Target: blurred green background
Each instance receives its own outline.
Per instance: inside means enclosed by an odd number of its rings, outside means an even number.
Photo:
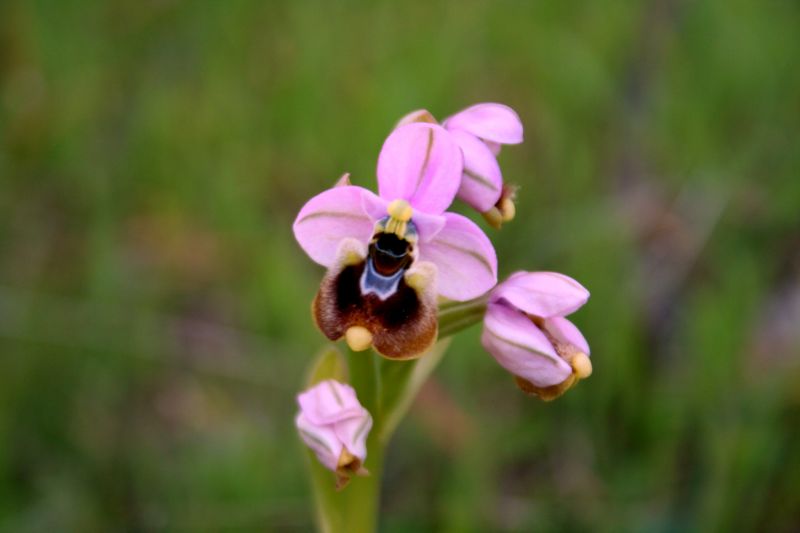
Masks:
[[[323,272],[294,243],[290,225],[301,204],[349,170],[356,184],[373,187],[377,151],[398,117],[424,106],[440,118],[483,100],[507,103],[521,114],[527,141],[500,154],[505,178],[521,185],[517,219],[493,236],[504,276],[517,269],[562,271],[578,279],[593,292],[589,304],[573,317],[593,346],[594,376],[552,404],[525,397],[478,344],[479,326],[460,335],[396,436],[389,453],[381,515],[383,531],[798,531],[800,522],[800,7],[795,1],[708,0],[473,2],[24,1],[0,2],[0,531],[281,531],[313,528],[303,454],[293,427],[294,401],[305,367],[324,340],[310,321],[309,305]]]

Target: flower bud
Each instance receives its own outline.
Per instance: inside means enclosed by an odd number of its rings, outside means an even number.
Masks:
[[[518,385],[524,392],[537,396],[546,401],[557,398],[580,380],[589,377],[592,371],[588,344],[578,329],[564,316],[575,311],[587,301],[589,294],[578,282],[562,274],[544,272],[532,273],[519,272],[513,275],[492,291],[484,320],[482,344],[502,366],[513,374]]]
[[[360,404],[352,387],[333,380],[324,380],[297,396],[300,409],[295,421],[302,440],[315,454],[320,463],[337,474],[337,488],[343,488],[353,474],[364,475],[369,473],[362,467],[367,454],[366,445],[367,437],[372,426],[372,418],[368,411]]]

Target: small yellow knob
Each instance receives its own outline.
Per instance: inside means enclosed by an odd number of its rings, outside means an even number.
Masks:
[[[593,370],[591,361],[585,353],[579,352],[574,356],[570,362],[576,376],[580,379],[584,379],[590,376]]]
[[[373,338],[372,333],[362,326],[353,326],[348,328],[345,334],[345,340],[349,347],[354,351],[358,352],[366,350],[371,347]]]
[[[515,204],[511,198],[503,198],[500,203],[499,208],[502,218],[503,222],[509,222],[513,220],[515,216],[516,212]]]

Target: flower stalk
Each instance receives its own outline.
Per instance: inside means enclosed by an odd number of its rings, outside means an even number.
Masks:
[[[334,187],[313,197],[301,208],[292,229],[303,251],[327,269],[312,305],[312,316],[321,333],[332,342],[342,341],[342,352],[333,343],[323,350],[312,365],[306,389],[298,395],[299,412],[295,420],[301,438],[309,448],[310,469],[319,528],[326,533],[375,531],[380,503],[380,485],[386,447],[420,391],[443,358],[453,334],[482,322],[481,345],[513,376],[523,391],[549,402],[592,374],[589,346],[577,327],[566,318],[587,302],[590,293],[573,278],[553,272],[517,272],[498,285],[496,252],[488,235],[468,217],[448,210],[456,197],[465,202],[495,228],[514,219],[516,186],[504,182],[497,159],[501,146],[523,142],[522,123],[514,110],[499,103],[476,104],[438,123],[431,113],[421,109],[404,117],[385,141],[377,160],[377,193],[351,184],[346,173]]]

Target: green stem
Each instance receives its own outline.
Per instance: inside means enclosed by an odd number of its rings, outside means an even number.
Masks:
[[[318,462],[311,451],[309,455],[318,522],[321,530],[327,533],[369,533],[376,530],[380,499],[380,486],[385,449],[394,431],[404,417],[420,389],[439,363],[449,345],[447,337],[482,320],[487,304],[486,298],[480,298],[469,302],[459,303],[448,302],[439,308],[439,341],[422,357],[413,361],[392,361],[383,359],[371,351],[358,353],[346,348],[350,384],[356,389],[360,403],[373,415],[373,426],[367,440],[368,455],[364,465],[371,473],[368,477],[354,477],[342,491],[335,490],[335,476]],[[317,372],[332,373],[338,367],[334,356]]]
[[[377,443],[377,439],[368,439],[367,445],[369,453],[366,463],[370,472],[370,476],[354,477],[346,487],[338,492],[335,487],[335,477],[333,473],[322,466],[312,452],[308,451],[316,510],[316,518],[321,531],[328,533],[371,533],[376,530],[383,457],[383,448]]]
[[[438,365],[450,344],[450,338],[439,341],[420,358],[416,360],[403,362],[389,361],[381,361],[380,375],[384,384],[384,393],[382,397],[381,427],[379,435],[380,443],[384,446],[388,445],[392,435],[412,404],[421,388]]]
[[[448,337],[482,320],[486,310],[487,302],[487,298],[484,297],[461,303],[449,303],[440,307],[439,316],[439,339]]]

